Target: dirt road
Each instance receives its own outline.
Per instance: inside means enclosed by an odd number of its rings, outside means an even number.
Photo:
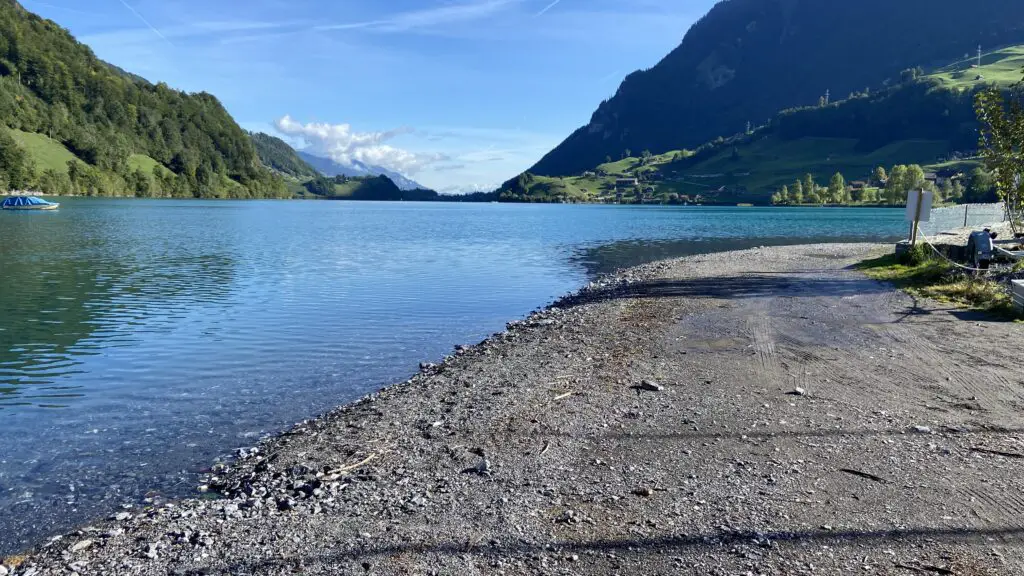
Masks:
[[[914,299],[846,268],[876,248],[861,244],[752,250],[654,264],[628,272],[629,284],[614,282],[577,297],[564,309],[538,315],[501,335],[378,395],[305,424],[263,446],[210,482],[228,498],[196,500],[132,511],[56,541],[20,565],[15,574],[374,574],[891,574],[1020,575],[1024,564],[1024,328]]]

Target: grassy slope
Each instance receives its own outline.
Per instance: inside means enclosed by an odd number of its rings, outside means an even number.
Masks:
[[[921,258],[918,262],[900,262],[895,255],[889,255],[865,261],[858,265],[859,269],[874,279],[891,282],[899,288],[917,296],[921,296],[967,308],[987,311],[1006,319],[1022,319],[1022,315],[1014,308],[1010,294],[1005,284],[986,278],[974,278],[955,269],[945,261],[930,257]]]
[[[981,69],[974,67],[976,63],[976,58],[971,58],[957,62],[935,72],[930,76],[942,82],[943,86],[954,88],[970,88],[980,84],[997,83],[1001,85],[1008,86],[1020,81],[1024,67],[1024,46],[1011,46],[983,55]],[[983,80],[976,80],[979,75],[983,76]]]
[[[887,168],[896,164],[920,164],[931,170],[956,166],[966,171],[977,165],[969,161],[938,163],[937,159],[951,152],[945,141],[911,140],[895,141],[869,153],[858,151],[856,139],[805,138],[786,142],[771,135],[739,148],[739,159],[734,159],[730,148],[683,171],[674,169],[672,163],[677,152],[686,155],[687,151],[672,151],[654,156],[645,167],[637,157],[625,158],[600,165],[594,169],[605,176],[578,176],[562,178],[537,177],[539,184],[534,186],[533,193],[539,195],[564,191],[570,199],[590,201],[613,198],[615,178],[640,173],[660,173],[660,177],[648,185],[655,187],[659,196],[675,193],[688,196],[707,195],[719,187],[746,188],[745,198],[764,201],[777,189],[808,173],[814,174],[821,185],[826,185],[832,174],[842,172],[848,181],[867,179],[874,167],[881,165]],[[1024,67],[1024,46],[1011,46],[983,55],[981,68],[972,67],[976,59],[961,61],[935,71],[928,76],[946,87],[967,89],[980,84],[996,83],[1007,86],[1020,81]]]
[[[41,134],[30,133],[17,130],[10,130],[11,134],[20,147],[24,149],[36,164],[36,170],[40,172],[49,169],[62,173],[67,173],[67,162],[77,158],[61,143]]]
[[[50,169],[63,174],[67,174],[67,163],[78,158],[61,143],[42,134],[31,133],[18,130],[10,130],[11,134],[20,147],[25,150],[34,162],[37,173]],[[148,155],[134,154],[129,157],[128,165],[133,170],[140,168],[146,175],[151,177],[153,168],[160,164]]]

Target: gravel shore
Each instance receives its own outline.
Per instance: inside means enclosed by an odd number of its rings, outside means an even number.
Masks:
[[[482,343],[465,349],[407,381],[297,427],[250,450],[206,481],[206,493],[190,500],[125,511],[8,561],[0,575],[401,574],[695,574],[718,575],[885,574],[1019,575],[1024,572],[1024,352],[1021,327],[915,299],[849,269],[851,264],[886,248],[872,245],[823,245],[760,249],[672,260],[635,268],[592,287]]]

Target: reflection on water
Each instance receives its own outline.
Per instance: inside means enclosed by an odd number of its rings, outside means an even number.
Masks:
[[[0,410],[30,403],[43,408],[65,408],[69,399],[82,396],[82,386],[74,381],[86,357],[100,355],[104,349],[137,345],[145,333],[159,333],[169,331],[193,301],[223,302],[232,282],[230,257],[209,254],[191,258],[181,255],[118,254],[116,246],[105,249],[115,258],[94,261],[80,251],[72,249],[44,255],[28,233],[31,227],[20,225],[5,231],[5,247],[0,249],[0,259],[4,264],[4,273],[0,278],[0,310],[4,311],[0,335]],[[67,235],[67,231],[58,227],[52,230],[55,235]]]
[[[68,199],[56,213],[0,213],[0,435],[0,554],[14,552],[46,534],[64,529],[150,493],[178,496],[190,493],[197,473],[221,454],[255,443],[259,437],[409,375],[420,361],[440,358],[456,344],[474,342],[585,282],[589,275],[661,257],[795,241],[897,237],[904,229],[900,210],[784,210],[636,207],[459,205],[292,202],[228,202]]]

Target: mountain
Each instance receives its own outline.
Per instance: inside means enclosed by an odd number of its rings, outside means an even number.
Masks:
[[[698,146],[713,139],[741,132],[749,123],[760,124],[780,110],[795,106],[816,104],[829,93],[833,98],[898,81],[903,70],[920,66],[927,67],[977,52],[979,43],[987,47],[1024,43],[1024,3],[1019,0],[898,0],[837,1],[833,0],[723,0],[689,30],[679,46],[653,68],[629,74],[612,98],[601,103],[588,124],[578,130],[531,168],[530,173],[549,176],[577,174],[607,160],[622,158],[626,151],[650,150],[655,153]]]
[[[973,105],[977,93],[995,86],[1006,90],[1021,80],[1024,69],[1024,45],[1004,47],[984,54],[980,68],[976,59],[960,60],[927,72],[908,68],[895,85],[879,90],[858,92],[831,103],[782,110],[762,126],[724,138],[717,138],[692,150],[675,150],[660,154],[633,156],[595,165],[580,175],[556,177],[525,173],[503,184],[499,192],[502,200],[522,202],[597,202],[636,201],[638,193],[648,202],[769,203],[777,190],[809,174],[822,186],[838,171],[849,181],[869,182],[876,167],[918,164],[942,177],[949,187],[940,189],[949,201],[958,200],[962,191],[964,201],[988,201],[992,196],[991,182],[974,174],[981,164],[975,157],[979,127]],[[955,178],[961,187],[952,186]]]
[[[291,146],[282,140],[264,133],[249,133],[258,156],[262,164],[280,173],[299,179],[314,178],[320,173],[301,158]]]
[[[343,175],[331,177],[321,175],[302,184],[304,191],[299,197],[338,200],[387,201],[471,202],[480,202],[496,200],[498,195],[485,195],[481,194],[464,196],[442,195],[432,190],[419,188],[406,190],[400,189],[387,175],[350,177]]]
[[[355,160],[351,166],[341,164],[331,159],[315,155],[302,151],[297,151],[298,156],[321,173],[330,177],[342,175],[352,177],[385,175],[397,185],[400,190],[428,189],[426,187],[396,172],[377,166],[365,164]]]
[[[9,150],[0,155],[0,185],[13,188],[31,188],[53,193],[194,197],[259,197],[288,195],[283,180],[261,165],[252,142],[215,97],[206,93],[189,94],[175,90],[162,83],[153,84],[99,60],[90,49],[57,24],[29,12],[14,0],[0,0],[0,125],[0,146]],[[12,140],[19,150],[10,149]]]

